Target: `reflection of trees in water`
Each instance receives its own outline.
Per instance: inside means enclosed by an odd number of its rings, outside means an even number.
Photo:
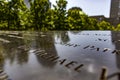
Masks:
[[[22,64],[28,62],[28,53],[26,52],[21,51],[17,53],[16,58],[18,62],[18,64]]]
[[[115,41],[120,40],[120,32],[118,32],[112,31],[112,40]],[[116,60],[117,66],[120,72],[120,55],[117,55],[116,53]],[[115,48],[118,50],[120,50],[120,43],[119,42],[115,42],[117,43],[113,43],[115,44]],[[120,80],[120,73],[118,76],[118,80]]]
[[[23,53],[23,50],[18,50],[18,47],[25,44],[23,39],[13,38],[14,37],[9,37],[7,33],[6,35],[0,35],[0,38],[2,38],[6,40],[9,40],[11,42],[9,43],[2,43],[2,41],[0,47],[2,47],[2,54],[4,54],[5,59],[9,59],[11,63],[13,63],[16,59],[18,63],[21,64],[24,62],[27,62],[28,60],[28,54],[27,53]],[[16,35],[18,36],[22,36],[22,34],[20,35]]]
[[[3,68],[4,64],[4,58],[2,54],[0,52],[0,69]]]
[[[60,41],[60,42],[65,44],[70,41],[70,39],[67,31],[56,31],[55,33],[57,37],[57,39],[61,40]]]
[[[57,54],[54,43],[54,37],[52,32],[46,32],[48,33],[44,32],[44,33],[39,32],[38,35],[38,37],[37,35],[35,39],[36,43],[36,46],[34,47],[38,49],[39,48],[43,50],[45,50],[45,51],[48,55],[45,56],[47,57],[51,55],[56,56],[57,56]],[[39,55],[35,55],[37,56],[37,60],[44,66],[48,67],[52,67],[56,64],[54,63],[53,63],[50,61],[46,59],[39,56]]]
[[[54,32],[34,32],[30,33],[24,32],[17,32],[21,34],[17,35],[15,34],[11,34],[11,32],[10,32],[6,34],[5,32],[5,35],[0,35],[0,38],[2,38],[6,40],[10,41],[10,43],[4,43],[0,42],[1,53],[4,54],[5,59],[8,59],[12,64],[15,61],[19,63],[20,64],[22,64],[28,61],[28,56],[29,54],[24,49],[20,49],[17,47],[25,45],[27,47],[35,49],[40,49],[38,48],[45,50],[45,52],[49,54],[50,55],[57,56],[57,52],[55,48],[54,41]],[[57,33],[57,36],[61,36],[59,37],[63,43],[67,43],[69,40],[68,32],[64,31],[61,31]],[[39,56],[37,56],[38,61],[43,65],[48,66],[48,65],[50,66],[54,66],[55,64],[51,62],[50,62],[44,58],[42,58]],[[23,37],[24,38],[20,38],[12,37],[8,36],[8,35],[19,36],[19,37]],[[55,33],[56,35],[56,32]]]

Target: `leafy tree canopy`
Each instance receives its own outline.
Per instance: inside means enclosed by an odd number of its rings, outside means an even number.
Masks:
[[[55,8],[51,9],[51,2],[48,0],[29,0],[30,7],[27,6],[24,2],[24,0],[0,0],[0,29],[3,30],[115,30],[113,26],[110,23],[103,21],[100,22],[95,19],[90,17],[84,13],[82,9],[79,7],[73,7],[68,10],[66,10],[67,4],[68,2],[65,0],[57,0],[55,5],[52,6]],[[118,27],[115,29],[119,29],[119,24]]]

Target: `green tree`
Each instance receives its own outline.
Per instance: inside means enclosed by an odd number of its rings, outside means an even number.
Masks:
[[[27,9],[26,5],[24,4],[24,0],[13,0],[9,1],[9,21],[10,19],[12,24],[11,26],[10,24],[11,29],[22,29],[22,27],[23,21],[25,17],[22,16],[25,14],[25,13]],[[11,20],[11,19],[12,19],[13,20]]]
[[[100,30],[114,30],[114,28],[111,24],[110,26],[110,23],[105,21],[100,21],[102,22],[98,23],[98,25],[100,28]]]
[[[117,31],[119,31],[120,29],[120,25],[119,23],[115,29]]]
[[[30,5],[30,9],[25,5],[24,0],[0,0],[0,29],[17,30],[21,30],[26,29],[26,30],[30,29],[34,30],[119,30],[119,24],[116,29],[114,29],[114,27],[107,22],[103,21],[100,22],[95,19],[90,17],[84,13],[80,7],[73,7],[68,10],[68,11],[66,10],[67,2],[66,0],[58,0],[56,1],[56,5],[53,5],[54,9],[51,9],[51,4],[49,0],[29,0]]]
[[[24,23],[22,23],[25,17],[23,17],[23,14],[25,16],[25,13],[27,9],[26,5],[25,5],[23,0],[3,0],[1,1],[0,2],[0,21],[3,27],[3,29],[21,29],[22,28],[22,24]],[[5,26],[4,24],[5,22]]]
[[[82,29],[83,30],[99,30],[100,29],[98,25],[98,21],[96,19],[89,17],[88,17],[84,20],[86,20],[85,23],[85,24]]]
[[[45,29],[47,26],[46,22],[45,22],[47,11],[48,11],[50,7],[50,3],[49,0],[33,0],[35,1],[29,0],[31,7],[30,8],[32,23],[33,25],[31,26],[33,26],[35,30],[41,29]]]
[[[1,0],[3,1],[0,1],[0,29],[4,29],[7,28],[7,21],[8,13],[7,15],[8,11],[7,13],[8,5],[8,4],[5,0]]]
[[[53,9],[49,9],[46,14],[46,20],[45,18],[46,25],[48,30],[52,30],[55,29],[54,20],[55,22],[55,16],[56,18],[55,14],[55,10]]]
[[[68,12],[67,18],[68,24],[69,29],[76,30],[85,29],[85,27],[84,27],[86,24],[86,20],[88,17],[82,10],[81,8],[77,7],[73,7],[69,9]]]
[[[66,11],[67,1],[65,0],[58,0],[57,2],[56,0],[56,5],[54,5],[55,14],[54,18],[54,22],[55,28],[54,29],[58,30],[62,30],[66,29],[67,23],[67,18],[66,20],[67,15],[66,17],[67,12]]]

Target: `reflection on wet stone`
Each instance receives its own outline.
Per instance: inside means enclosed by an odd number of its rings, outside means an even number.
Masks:
[[[9,76],[1,69],[0,70],[0,80],[11,80],[7,77]]]
[[[120,51],[120,35],[119,37],[120,32],[102,31],[58,31],[38,32],[15,31],[8,31],[4,32],[0,32],[0,66],[2,69],[0,72],[0,77],[5,71],[5,74],[13,80],[49,80],[47,79],[56,80],[108,80],[106,79],[113,80],[120,80]],[[102,66],[106,66],[106,68],[102,68],[102,71],[101,68]]]
[[[38,44],[37,46],[36,44],[36,48],[40,48],[39,47],[42,49],[39,49],[36,51],[33,52],[36,53],[37,60],[44,66],[47,67],[52,67],[56,64],[52,62],[51,61],[51,60],[56,58],[57,54],[54,44],[54,39],[52,37],[51,33],[49,34],[50,33],[45,34],[47,33],[43,34],[45,33],[37,33],[40,34],[36,37],[36,41],[38,41],[37,45]],[[39,45],[41,46],[38,46]]]

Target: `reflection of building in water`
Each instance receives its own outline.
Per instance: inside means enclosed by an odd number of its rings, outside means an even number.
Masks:
[[[120,32],[112,32],[112,40],[115,45],[116,50],[120,50],[120,42],[115,42],[119,40],[120,40]],[[116,54],[116,60],[117,66],[120,72],[120,55],[118,54]],[[119,73],[118,80],[120,80],[120,75]]]
[[[38,33],[38,37],[37,35],[35,39],[36,43],[36,44],[35,48],[38,49],[46,50],[42,53],[41,54],[47,53],[48,54],[44,56],[46,57],[51,56],[57,56],[57,52],[55,48],[54,42],[54,38],[52,33],[46,32],[48,33]],[[42,56],[36,55],[37,56],[37,60],[44,66],[48,67],[52,67],[56,64],[52,62],[47,59],[40,57]]]

